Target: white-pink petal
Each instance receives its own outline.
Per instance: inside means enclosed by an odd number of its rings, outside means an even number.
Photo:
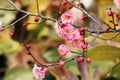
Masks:
[[[62,14],[61,17],[61,21],[63,21],[67,23],[72,23],[72,24],[76,21],[76,17],[75,13],[71,12],[66,12]]]

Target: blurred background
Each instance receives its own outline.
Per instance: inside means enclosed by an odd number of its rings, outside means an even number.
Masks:
[[[55,23],[51,21],[46,21],[41,19],[38,23],[34,24],[34,16],[30,16],[20,21],[13,26],[3,31],[0,31],[0,80],[35,80],[32,73],[32,68],[34,64],[34,60],[30,56],[26,54],[26,51],[22,44],[23,43],[30,43],[32,47],[31,48],[30,50],[35,57],[43,64],[51,62],[57,62],[60,56],[59,55],[57,51],[58,46],[62,43],[66,44],[67,42],[57,34],[54,28],[55,27]],[[92,62],[88,65],[89,67],[89,75],[91,76],[92,80],[120,80],[120,59],[119,61],[120,55],[120,36],[118,36],[118,37],[112,40],[105,40],[97,39],[94,45],[88,51],[88,57],[92,57]],[[79,17],[83,14],[82,12],[75,9],[76,8],[68,9],[67,7],[63,7],[60,5],[63,0],[39,0],[39,9],[41,14],[46,16],[58,19],[60,18],[60,15],[66,11],[70,11],[75,12],[78,17],[76,24],[78,24],[90,26],[90,22],[92,21],[83,22],[85,21],[80,21]],[[76,60],[66,63],[65,67],[56,66],[50,68],[50,72],[46,74],[46,76],[45,80],[81,80],[81,74],[77,67],[77,63]],[[109,19],[111,19],[111,17],[107,16],[106,12],[107,8],[111,8],[115,10],[117,12],[119,12],[119,10],[115,8],[113,4],[113,0],[81,0],[82,4],[83,4],[87,11],[94,15],[98,16],[112,27],[113,26],[110,22],[109,24]],[[5,26],[10,24],[25,15],[25,14],[15,11],[6,11],[0,10],[0,20],[2,21],[2,25]],[[36,0],[12,0],[15,4],[18,7],[23,10],[25,10],[32,13],[37,13],[36,2]],[[7,1],[9,0],[0,0],[0,7],[9,8],[13,8],[13,6]],[[104,38],[108,38],[111,37],[111,36],[116,33],[109,33],[111,34],[106,34],[100,35]],[[27,28],[25,28],[22,26],[25,21],[32,24],[29,24]],[[89,41],[94,37],[90,36],[85,39],[89,42]],[[9,34],[10,31],[14,31],[14,35],[11,37]],[[70,55],[63,58],[64,59],[70,58],[73,55]],[[79,51],[82,49],[75,49],[73,50]]]

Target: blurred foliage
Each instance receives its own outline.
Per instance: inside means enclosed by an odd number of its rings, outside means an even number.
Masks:
[[[88,50],[88,52],[87,56],[91,57],[92,59],[99,60],[107,60],[112,59],[112,60],[116,58],[120,58],[120,48],[115,47],[113,46],[104,45],[100,46],[94,47]]]
[[[112,68],[111,73],[110,75],[119,80],[120,78],[119,74],[120,76],[120,62],[118,63]]]
[[[0,54],[9,54],[13,53],[11,54],[16,53],[21,50],[20,44],[12,39],[11,38],[9,35],[9,33],[7,29],[6,31],[0,32]],[[4,34],[3,35],[3,33],[4,33]]]
[[[33,73],[32,75],[31,69],[27,69],[20,67],[16,67],[12,69],[8,69],[6,73],[5,78],[2,80],[34,80]]]

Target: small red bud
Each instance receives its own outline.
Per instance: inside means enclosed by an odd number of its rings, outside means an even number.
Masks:
[[[35,59],[32,60],[35,64],[36,60]]]
[[[82,42],[84,42],[84,37],[81,37],[80,40]]]
[[[83,49],[87,49],[88,47],[88,45],[83,43],[82,42],[81,46]]]
[[[66,63],[62,60],[60,60],[59,63],[60,66],[64,66],[65,64]]]
[[[106,27],[105,30],[108,31],[111,29],[108,27]]]
[[[49,71],[47,67],[44,67],[43,69],[45,72],[46,73]]]
[[[88,17],[84,15],[82,16],[81,17],[81,18],[79,19],[84,20]]]
[[[84,58],[82,57],[78,57],[77,60],[79,62],[83,62],[84,60]]]
[[[61,28],[66,27],[67,24],[65,23],[61,23]]]
[[[14,36],[14,32],[10,31],[9,34],[12,38],[13,34]]]
[[[84,36],[84,32],[80,32],[80,35],[83,36]]]
[[[61,4],[62,6],[66,6],[67,4],[66,0],[65,2],[64,0]]]
[[[28,51],[25,53],[28,55],[30,55],[30,52]]]
[[[118,15],[120,14],[116,14],[116,17],[120,16]]]
[[[72,5],[68,5],[68,9],[71,9],[73,6]]]
[[[109,22],[113,23],[113,20],[109,20]]]
[[[89,63],[91,62],[91,58],[86,58],[86,62]]]
[[[120,19],[120,15],[119,14],[118,19]]]
[[[23,24],[23,27],[27,27],[28,25],[27,21],[26,23],[25,21]]]
[[[116,14],[116,16],[119,20],[120,18],[120,14]]]
[[[84,32],[85,30],[84,26],[83,28],[82,26],[79,30],[81,31],[79,32]]]
[[[112,16],[114,14],[114,10],[107,10],[107,12],[108,16]]]
[[[118,23],[115,23],[115,26],[118,26]]]
[[[30,49],[31,48],[31,44],[27,44],[27,48]]]
[[[38,16],[37,18],[36,16],[34,19],[34,22],[38,22],[39,20]]]
[[[75,7],[76,5],[77,7],[81,5],[77,3],[75,3]]]

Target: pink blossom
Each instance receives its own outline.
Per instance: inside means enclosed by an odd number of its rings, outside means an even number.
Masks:
[[[114,0],[114,4],[119,10],[120,8],[120,0]]]
[[[77,48],[81,46],[81,38],[83,38],[83,36],[81,36],[78,29],[75,30],[75,31],[71,33],[71,35],[72,39],[70,40],[68,40],[72,47],[73,47]]]
[[[55,29],[56,33],[60,35],[61,27],[59,23],[59,22],[56,21],[54,29]]]
[[[2,21],[0,21],[0,30],[4,29],[2,27]]]
[[[61,30],[59,32],[61,36],[68,40],[72,38],[71,35],[72,31],[73,33],[74,31],[75,30],[73,26],[69,24],[67,24],[66,27],[61,28]]]
[[[68,23],[73,23],[77,20],[76,19],[75,13],[71,12],[66,12],[62,14],[61,19],[63,22]]]
[[[58,51],[61,56],[65,56],[66,55],[70,52],[70,48],[66,45],[65,44],[61,44],[58,48]]]
[[[42,68],[37,66],[38,65],[34,65],[33,70],[32,68],[34,76],[37,80],[43,80],[45,77],[45,72]]]
[[[78,38],[79,37],[75,37],[71,40],[69,40],[69,42],[72,47],[79,48],[81,45],[80,37]]]

